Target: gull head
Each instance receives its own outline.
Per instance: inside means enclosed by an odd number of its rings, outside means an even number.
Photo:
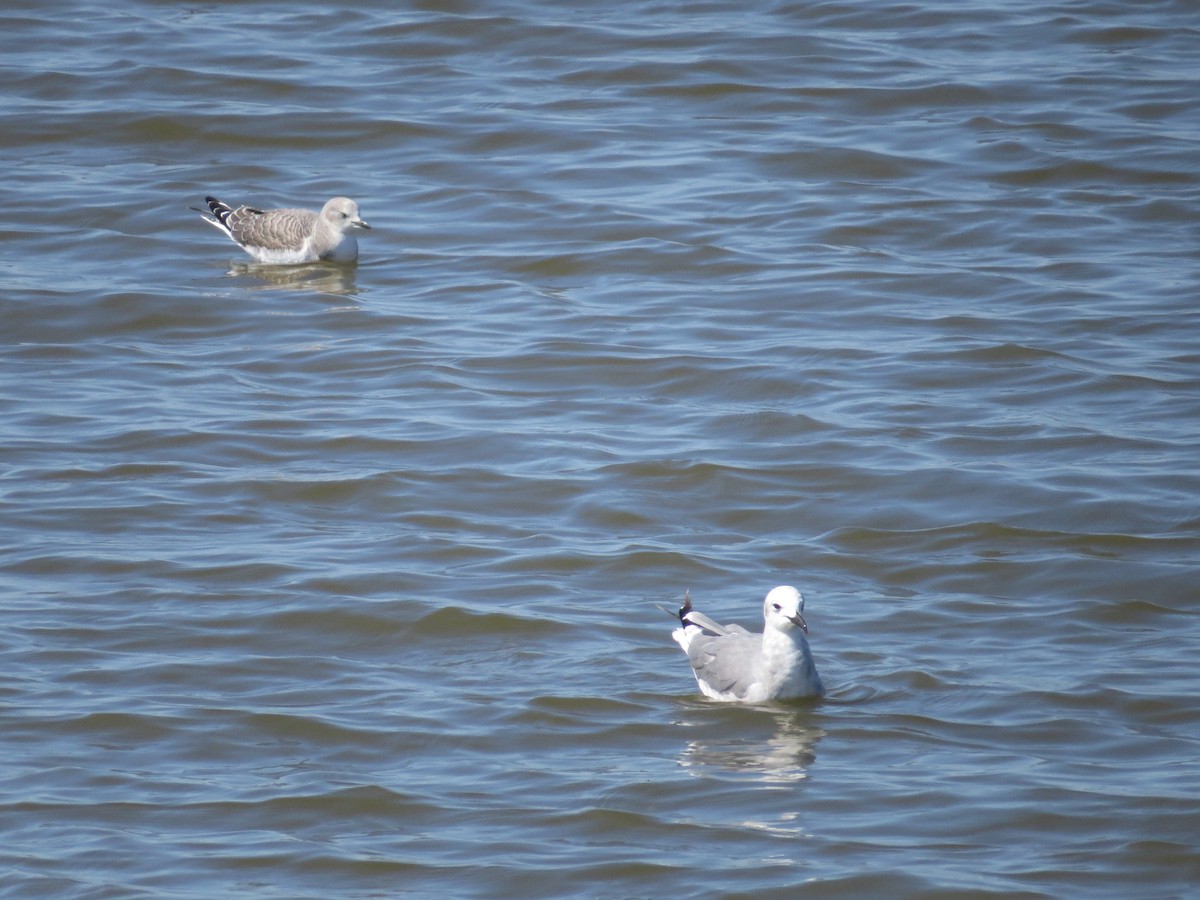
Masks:
[[[356,227],[366,229],[370,229],[369,225],[360,217],[358,205],[352,200],[345,197],[335,197],[326,202],[321,212],[321,217],[339,231],[344,232]]]
[[[802,614],[805,600],[795,587],[784,585],[773,588],[766,596],[764,603],[764,619],[766,627],[784,631],[796,628],[807,634],[808,629]]]

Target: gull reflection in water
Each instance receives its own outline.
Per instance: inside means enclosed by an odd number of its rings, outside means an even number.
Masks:
[[[320,263],[287,266],[269,265],[251,262],[236,262],[227,274],[234,277],[251,276],[263,282],[256,287],[263,290],[300,288],[316,292],[343,295],[357,294],[355,276],[357,266]]]
[[[688,741],[681,755],[680,764],[697,775],[714,776],[727,775],[748,776],[765,783],[785,785],[805,780],[816,758],[816,747],[825,732],[811,723],[807,713],[744,708],[737,711],[737,719],[747,716],[763,716],[763,723],[749,720],[738,722],[736,728],[722,728],[720,737],[705,737]],[[774,722],[774,731],[757,736],[753,733],[761,728],[764,722]],[[683,723],[700,726],[699,722]],[[738,737],[728,737],[735,732]]]

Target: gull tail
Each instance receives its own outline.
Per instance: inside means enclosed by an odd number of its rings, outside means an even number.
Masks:
[[[227,221],[234,211],[232,207],[211,196],[206,196],[205,200],[208,207],[208,211],[193,207],[190,208],[201,213],[207,222],[229,234],[230,227]]]
[[[669,615],[672,619],[679,619],[682,623],[686,625],[685,617],[692,609],[690,598],[690,589],[685,592],[684,604],[676,611],[669,608],[661,604],[654,604],[660,609]]]
[[[731,627],[722,625],[713,620],[705,614],[695,610],[692,606],[689,593],[685,592],[684,604],[679,611],[679,618],[684,628],[691,626],[718,636],[726,635],[732,632]]]
[[[228,236],[231,236],[230,228],[226,221],[233,212],[233,208],[213,197],[209,196],[205,198],[208,205],[207,210],[196,207],[189,207],[189,209],[201,213],[203,220]]]

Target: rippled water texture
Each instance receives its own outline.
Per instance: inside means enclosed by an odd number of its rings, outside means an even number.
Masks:
[[[0,12],[0,153],[4,162],[0,316],[0,896],[26,898],[455,896],[1182,897],[1200,883],[1200,710],[1195,673],[1200,545],[1200,114],[1200,11],[1193,2],[691,3],[179,4],[118,1]],[[704,701],[660,611],[685,592],[716,618],[756,625],[763,594],[781,582],[801,586],[825,700],[747,709]],[[260,268],[190,211],[209,193],[235,204],[318,207],[336,193],[355,198],[369,223],[358,265]]]

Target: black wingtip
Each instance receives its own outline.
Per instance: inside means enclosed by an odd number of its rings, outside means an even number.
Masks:
[[[234,213],[234,209],[213,196],[206,196],[206,201],[212,215],[217,222],[228,230],[227,219]]]
[[[680,608],[678,614],[681,623],[687,625],[686,617],[692,610],[692,604],[690,598],[690,588],[685,593],[683,604]]]

